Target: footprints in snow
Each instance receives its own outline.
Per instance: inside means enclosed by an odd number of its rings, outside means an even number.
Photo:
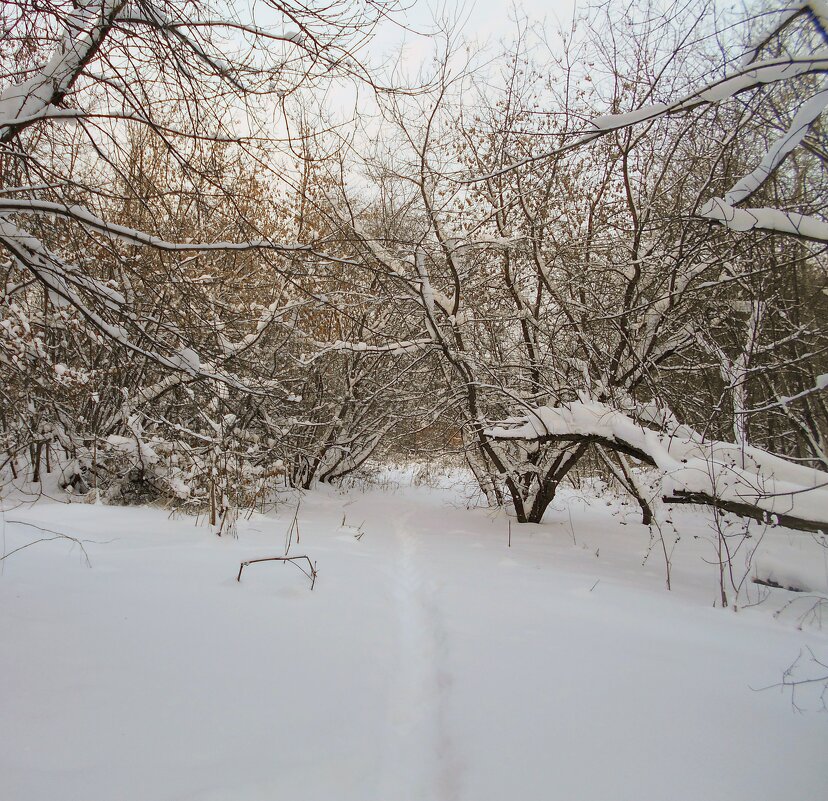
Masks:
[[[398,553],[398,569],[392,578],[397,616],[395,676],[392,681],[389,715],[394,734],[386,745],[387,755],[381,796],[407,801],[450,801],[459,798],[460,769],[448,725],[448,707],[452,678],[448,668],[448,640],[438,601],[439,587],[430,577],[419,553],[421,546],[408,527],[408,518],[395,523],[395,537]]]

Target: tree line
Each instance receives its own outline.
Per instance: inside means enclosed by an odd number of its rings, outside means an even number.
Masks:
[[[219,531],[237,508],[264,502],[275,486],[338,481],[380,457],[449,453],[469,466],[488,504],[510,506],[519,521],[539,522],[561,483],[578,472],[600,470],[634,496],[650,521],[654,496],[642,484],[638,463],[656,464],[675,480],[680,471],[658,461],[678,437],[711,469],[703,492],[689,479],[671,495],[760,515],[788,512],[787,524],[815,527],[821,520],[798,502],[768,504],[778,479],[818,493],[828,466],[826,219],[826,134],[828,11],[819,0],[730,20],[710,5],[646,2],[594,5],[573,25],[553,35],[518,18],[511,38],[493,58],[476,59],[450,26],[433,34],[435,58],[415,81],[371,65],[365,46],[377,24],[396,13],[394,2],[267,3],[266,25],[240,4],[99,0],[38,3],[16,0],[2,7],[0,98],[0,448],[4,480],[41,483],[48,472],[73,492],[101,491],[127,502],[165,497],[206,509]],[[617,434],[618,416],[661,438],[651,447]],[[354,96],[354,114],[342,116],[325,108],[330,96]]]

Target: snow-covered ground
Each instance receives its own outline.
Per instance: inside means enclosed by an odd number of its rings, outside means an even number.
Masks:
[[[614,501],[588,504],[568,492],[541,526],[512,526],[511,548],[505,516],[463,506],[455,490],[405,486],[398,488],[341,494],[329,489],[304,495],[299,513],[300,539],[290,554],[308,554],[318,565],[316,588],[291,564],[251,564],[236,583],[240,560],[281,554],[296,504],[287,501],[276,514],[240,521],[238,539],[218,538],[189,518],[170,519],[164,511],[47,502],[5,511],[4,553],[48,534],[23,522],[84,539],[90,567],[79,547],[63,539],[37,543],[6,558],[0,583],[0,797],[13,801],[361,801],[654,800],[822,799],[828,786],[828,714],[819,710],[819,686],[804,687],[794,699],[808,711],[795,712],[789,689],[756,690],[775,683],[800,652],[828,660],[828,634],[812,619],[798,619],[814,600],[773,588],[761,604],[735,612],[712,607],[718,596],[713,534],[703,513],[683,511],[673,520],[682,537],[673,553],[673,592],[666,592],[660,547],[649,552],[649,533]],[[766,535],[755,570],[824,594],[828,586],[826,552],[811,536],[775,530]],[[776,618],[773,613],[793,598],[795,603]]]

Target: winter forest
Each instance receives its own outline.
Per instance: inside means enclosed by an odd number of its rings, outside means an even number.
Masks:
[[[820,797],[824,790],[828,668],[828,163],[828,4],[823,0],[726,4],[710,0],[610,0],[585,4],[425,3],[420,0],[9,0],[0,7],[0,616],[0,774],[12,801],[133,799],[401,801]]]

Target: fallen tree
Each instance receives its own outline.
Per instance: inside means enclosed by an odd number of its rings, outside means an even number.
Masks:
[[[657,416],[642,414],[640,421],[601,402],[574,402],[556,407],[546,406],[530,410],[525,416],[510,418],[486,429],[486,437],[499,441],[513,440],[542,443],[573,443],[594,444],[632,457],[657,469],[661,475],[661,494],[664,502],[702,504],[750,518],[805,531],[828,531],[828,474],[784,459],[759,448],[708,439],[690,427],[662,421],[661,429],[651,428]]]

